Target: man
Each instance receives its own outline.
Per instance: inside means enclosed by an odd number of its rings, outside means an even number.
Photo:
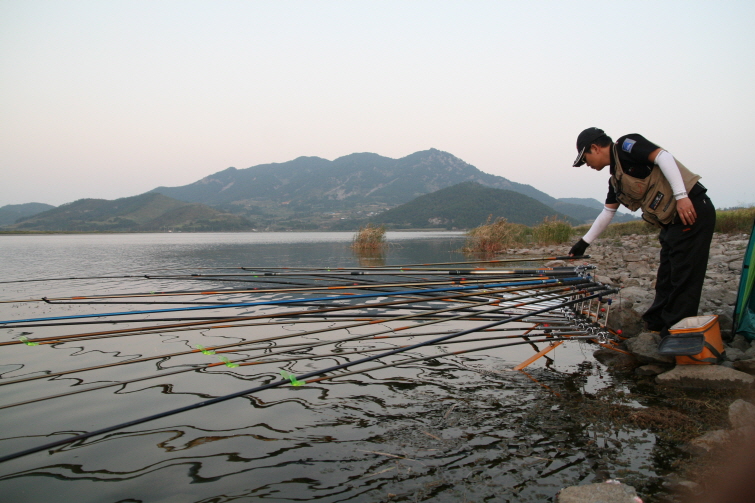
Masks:
[[[573,165],[577,167],[586,164],[598,172],[610,166],[610,175],[608,193],[603,211],[596,219],[589,230],[570,250],[569,256],[582,256],[586,249],[607,227],[621,203],[632,211],[643,209],[642,218],[660,228],[659,238],[661,249],[654,302],[643,316],[646,329],[660,333],[662,337],[668,335],[670,327],[684,318],[697,315],[716,218],[715,209],[707,196],[705,187],[698,182],[700,177],[691,172],[666,151],[638,134],[631,134],[620,137],[615,143],[600,128],[587,128],[579,134],[577,141],[578,156]]]

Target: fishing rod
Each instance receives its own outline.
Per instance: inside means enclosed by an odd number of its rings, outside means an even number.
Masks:
[[[144,276],[148,279],[177,280],[209,279],[215,280],[240,281],[235,278],[299,277],[325,277],[329,278],[359,276],[418,276],[467,275],[484,274],[505,276],[516,274],[573,274],[576,268],[561,267],[557,268],[500,269],[486,269],[482,268],[470,269],[414,269],[410,268],[402,269],[382,269],[377,272],[361,270],[357,271],[335,271],[314,273],[310,272],[271,272],[243,274],[239,273],[229,274],[198,274],[182,275]]]
[[[155,376],[147,376],[124,381],[113,382],[88,388],[71,391],[4,405],[0,405],[0,410],[83,393],[93,391],[130,384],[159,377],[164,377],[193,370],[206,370],[205,369],[184,369]],[[373,348],[371,349],[361,349],[350,351],[340,351],[334,350],[327,354],[290,356],[286,358],[269,360],[261,360],[250,362],[243,362],[238,364],[239,367],[269,364],[276,364],[308,359],[341,357],[374,352],[382,351],[386,348]],[[445,345],[497,340],[509,340],[515,338],[527,337],[532,328],[523,334],[448,341]],[[561,332],[552,335],[546,340],[551,341],[553,337],[567,337],[571,338],[585,334],[585,331],[573,331],[569,332]],[[452,353],[447,353],[440,356],[447,356],[488,349],[499,346],[487,346],[489,347],[474,348]],[[440,333],[429,333],[425,334],[409,334],[396,337],[403,337],[421,335],[425,336],[436,335]],[[528,339],[526,343],[531,344],[541,342],[537,340],[533,341]],[[341,374],[333,377],[342,377],[349,374]],[[398,364],[390,364],[385,367],[395,366]],[[435,355],[427,358],[435,358],[439,356]]]
[[[394,283],[380,283],[372,281],[368,284],[358,283],[353,283],[349,285],[340,285],[318,286],[303,288],[269,289],[260,289],[241,291],[200,292],[204,294],[227,292],[232,293],[286,293],[331,290],[370,290],[391,291],[385,289],[413,286],[478,283],[483,280],[470,281],[465,278],[460,280],[442,281],[425,281]],[[49,305],[71,305],[75,304],[90,305],[137,305],[141,304],[148,305],[169,305],[173,304],[182,305],[216,305],[227,306],[235,303],[230,302],[196,301],[151,301],[147,302],[119,301],[99,301],[99,299],[110,298],[118,298],[118,296],[100,297],[91,297],[77,296],[73,297],[50,299],[46,297],[39,299],[29,299],[14,301],[0,301],[5,303],[16,302],[43,302]],[[516,276],[518,280],[533,279],[540,279],[558,277],[558,275],[542,275],[532,275]],[[507,280],[515,275],[506,275]],[[492,280],[487,277],[487,281]]]
[[[374,294],[358,294],[347,296],[325,297],[310,299],[289,299],[240,303],[225,306],[226,308],[237,307],[251,307],[269,305],[293,304],[305,302],[332,302],[340,300],[351,300],[361,298],[370,298],[387,296],[421,294],[425,293],[455,291],[473,289],[494,288],[504,286],[514,286],[532,284],[549,284],[558,280],[552,279],[521,282],[513,282],[463,286],[435,289],[415,290]],[[75,315],[15,320],[6,320],[0,321],[0,325],[69,319],[79,319],[97,317],[121,316],[141,314],[151,314],[158,313],[215,309],[215,306],[193,306],[191,307],[121,312]],[[575,281],[581,279],[580,277],[568,277],[561,280],[566,281]]]
[[[68,438],[23,450],[0,457],[0,463],[34,453],[51,449],[74,442],[82,441],[94,436],[110,432],[188,411],[204,407],[246,395],[281,386],[288,383],[323,375],[353,366],[429,345],[436,345],[442,342],[483,329],[490,328],[506,323],[517,321],[526,317],[528,315],[518,315],[482,326],[443,336],[438,338],[359,359],[352,362],[347,362],[324,369],[311,372],[298,376],[292,376],[293,380],[285,379],[268,383],[263,385],[207,400],[194,404],[170,410],[81,434]],[[569,300],[561,303],[559,307],[564,307],[593,298],[618,291],[614,289],[601,294],[595,294],[578,299]],[[545,308],[540,312],[545,312],[555,309],[554,307]]]
[[[417,325],[385,330],[368,334],[352,336],[344,339],[329,341],[321,341],[307,345],[308,350],[325,345],[340,344],[351,341],[377,339],[383,334],[409,329],[415,329],[419,327],[433,324],[434,322]],[[153,359],[174,355],[161,355],[161,356],[102,365],[86,369],[79,369],[51,374],[23,378],[1,384],[10,384],[38,379],[46,377],[56,377],[67,374],[76,373],[83,371],[99,369]],[[139,381],[176,374],[193,370],[203,370],[213,366],[226,365],[236,366],[239,362],[243,362],[255,358],[251,356],[244,358],[209,364],[201,366],[193,365],[189,368],[136,379]],[[249,342],[229,344],[212,348],[203,348],[183,353],[188,354],[199,351],[203,352],[226,347],[251,344],[305,335],[333,331],[330,327],[320,330],[280,336]],[[268,358],[273,355],[289,353],[290,349],[271,352],[264,355]],[[249,348],[249,350],[267,350],[272,348]],[[455,318],[462,319],[470,315],[462,315]],[[406,319],[412,318],[412,315],[405,315]],[[298,350],[304,349],[300,343]],[[238,352],[234,350],[225,352]],[[100,387],[91,389],[102,389]],[[202,367],[197,369],[192,367]],[[524,314],[525,318],[529,315]],[[342,329],[347,327],[339,327]]]
[[[198,348],[197,350],[185,351],[174,353],[140,358],[72,370],[63,371],[5,381],[0,380],[0,386],[39,379],[54,377],[93,370],[98,370],[106,368],[159,359],[167,359],[173,357],[199,352]],[[214,347],[209,349],[214,350],[269,341],[333,331],[332,327],[327,328],[298,333],[284,334],[250,342],[248,341],[232,343]],[[345,330],[377,323],[376,321],[371,320],[343,327],[337,327],[338,330]],[[458,306],[443,309],[437,311],[444,312],[449,312],[455,310],[465,309],[469,306]],[[390,321],[401,319],[410,319],[417,316],[416,314],[408,314],[401,317],[394,318]],[[468,313],[464,316],[471,316],[476,313]],[[480,303],[480,305],[487,305],[488,301]],[[394,303],[407,303],[404,301],[398,301]],[[396,329],[390,329],[391,333]]]
[[[260,315],[226,318],[222,320],[206,320],[184,323],[176,323],[168,325],[160,325],[152,327],[134,328],[94,332],[85,334],[76,334],[46,338],[38,338],[30,340],[31,343],[51,340],[55,341],[69,338],[95,336],[142,334],[169,332],[178,330],[224,328],[233,328],[240,325],[218,325],[206,327],[215,323],[257,320],[261,319],[294,317],[298,318],[304,314],[333,313],[337,311],[352,310],[353,306],[340,306],[336,307],[313,310],[288,312]],[[389,302],[370,304],[371,307],[379,307],[387,305],[410,304],[427,301],[421,298],[412,300],[401,300]],[[459,297],[477,296],[476,292],[446,296],[449,301],[453,300]],[[504,293],[534,289],[534,285],[529,287],[509,288],[503,289]],[[4,342],[0,342],[0,345],[7,345],[23,343],[18,340]],[[576,288],[580,284],[576,284],[566,288]],[[551,285],[543,288],[552,288],[560,285]],[[363,316],[360,320],[364,320]]]
[[[472,264],[493,263],[503,263],[554,260],[579,260],[591,258],[589,254],[579,256],[563,256],[518,258],[465,261],[426,263],[405,264],[390,266],[365,266],[357,268],[351,267],[332,267],[324,269],[339,270],[379,269],[387,267],[396,268],[448,265]],[[262,267],[256,268],[249,266],[244,266],[240,269],[247,270],[255,270],[259,269],[276,270],[285,270],[289,269],[304,270],[319,270],[324,268],[312,267],[298,267],[294,268],[288,267]]]
[[[147,319],[124,319],[93,321],[85,321],[23,324],[15,324],[12,328],[25,328],[71,326],[94,324],[143,323],[194,320],[211,320],[219,322],[245,321],[256,317],[244,316],[237,316],[233,317],[225,316],[223,317],[208,317],[194,318],[188,317],[157,319],[153,318]],[[473,292],[471,293],[441,297],[424,298],[412,300],[409,303],[451,300],[467,297],[472,298],[481,294]],[[326,309],[298,311],[291,313],[279,313],[274,316],[268,315],[270,317],[279,317],[301,315],[313,316],[318,313],[331,312]],[[400,304],[405,301],[399,301],[395,303],[381,304],[364,304],[333,308],[333,311],[353,310],[363,307],[369,308],[384,305],[388,306]],[[564,284],[557,282],[551,285],[541,286],[537,285],[505,289],[504,293],[545,288],[554,288]],[[18,343],[15,340],[6,342],[0,342],[0,346]],[[588,283],[588,280],[573,282],[575,286]],[[324,306],[303,301],[301,305],[315,305],[320,308]],[[129,329],[128,330],[137,331],[148,330],[149,327]],[[95,334],[115,332],[121,331],[96,332]],[[155,331],[167,326],[156,326]],[[33,339],[32,342],[38,342],[44,339]],[[182,326],[173,324],[166,327]],[[414,309],[424,309],[419,306]],[[59,336],[59,338],[69,336]]]
[[[164,359],[199,352],[204,350],[198,349],[187,351],[140,358],[89,367],[57,372],[5,381],[0,380],[0,386],[40,379],[60,376],[94,370],[159,359]],[[206,348],[208,350],[215,350],[283,339],[339,330],[344,330],[378,323],[372,319],[371,321],[358,323],[349,326],[333,328],[329,327],[321,329],[297,333],[283,334],[253,341],[238,342]],[[462,319],[473,315],[476,313],[468,313],[446,319],[427,322],[412,326],[386,330],[371,334],[353,336],[339,341],[328,341],[312,344],[311,347],[349,341],[390,332],[395,333],[396,331],[419,327],[455,319]],[[441,312],[448,312],[462,309],[468,306],[458,306],[437,310]],[[401,317],[391,319],[392,322],[401,319],[411,319],[417,316],[413,314],[408,314]],[[211,366],[248,360],[253,357],[248,357],[228,362],[206,365]],[[510,306],[498,307],[493,310],[501,310],[510,308]],[[488,305],[488,302],[484,302],[479,305]],[[282,353],[278,351],[267,355]],[[248,348],[252,350],[259,348]]]
[[[268,289],[251,289],[215,290],[209,291],[205,290],[185,291],[159,292],[155,291],[126,294],[110,294],[106,295],[74,296],[50,298],[44,297],[40,298],[11,300],[0,301],[2,303],[46,302],[53,301],[95,299],[130,298],[147,297],[151,298],[169,296],[216,295],[251,293],[281,293],[351,289],[369,289],[373,288],[414,286],[459,284],[459,280],[447,280],[443,281],[407,282],[387,284],[370,284],[364,285],[357,283],[350,285],[322,286],[315,286],[303,288]],[[469,279],[461,282],[475,284],[490,279]]]
[[[590,258],[590,254],[576,257],[567,256],[557,257],[531,257],[519,259],[505,259],[485,260],[410,264],[391,266],[393,268],[424,266],[451,265],[468,264],[499,263],[556,260],[578,260]],[[146,277],[144,273],[138,274],[99,276],[65,277],[47,278],[36,278],[20,280],[14,280],[0,281],[0,284],[27,283],[34,282],[63,281],[101,279],[142,279]],[[357,268],[341,267],[262,267],[238,266],[240,267],[222,268],[212,268],[200,267],[191,269],[200,270],[317,270],[348,270],[371,269],[379,269],[386,266],[369,266]],[[184,269],[187,268],[171,268],[166,270]],[[158,271],[167,269],[159,269],[155,271]]]

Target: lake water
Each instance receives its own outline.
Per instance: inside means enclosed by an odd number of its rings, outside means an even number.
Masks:
[[[131,427],[47,452],[36,453],[0,464],[0,490],[5,501],[148,502],[304,501],[341,502],[416,501],[463,501],[546,502],[562,487],[617,477],[647,491],[658,491],[661,477],[671,469],[667,451],[648,430],[606,428],[579,416],[574,400],[606,390],[628,390],[634,385],[608,375],[590,356],[596,346],[570,341],[520,373],[510,369],[535,353],[526,345],[420,362],[298,387],[277,388]],[[242,283],[168,277],[186,271],[201,273],[224,267],[338,267],[459,261],[463,234],[447,232],[388,233],[389,249],[382,257],[358,258],[348,249],[353,233],[139,234],[0,236],[0,301],[182,290],[240,288]],[[278,379],[281,368],[298,375],[357,357],[335,356],[282,363],[188,372],[46,400],[0,410],[0,454],[7,454],[74,435],[250,388]],[[165,332],[35,346],[0,346],[2,381],[144,356],[168,354],[200,343],[206,346],[243,339],[252,328],[237,327],[224,331]],[[0,386],[0,406],[184,367],[205,356],[193,354]],[[27,302],[0,304],[0,320],[146,309],[138,304],[52,304]],[[0,341],[93,331],[82,327],[0,328]],[[272,297],[252,293],[205,296],[207,301],[246,302]],[[294,323],[271,326],[266,333],[277,336],[306,329]],[[156,319],[164,315],[149,314],[109,328],[140,327],[138,318]],[[340,348],[394,347],[388,343],[361,343]],[[51,281],[45,279],[94,276],[114,277]],[[455,322],[443,323],[436,330],[457,330]],[[250,355],[240,349],[229,357]],[[259,312],[242,308],[236,314]]]

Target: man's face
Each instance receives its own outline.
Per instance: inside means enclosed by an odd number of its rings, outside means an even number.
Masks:
[[[610,164],[610,154],[609,147],[600,147],[594,144],[593,143],[589,152],[586,151],[584,155],[585,164],[591,168],[599,171]]]

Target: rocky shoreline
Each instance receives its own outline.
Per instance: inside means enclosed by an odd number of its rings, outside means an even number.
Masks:
[[[712,241],[709,262],[698,315],[717,315],[725,344],[726,360],[720,365],[675,365],[673,357],[659,355],[657,349],[660,338],[657,334],[643,331],[641,316],[653,301],[656,271],[659,263],[660,246],[655,235],[634,235],[599,239],[586,250],[591,257],[584,262],[597,266],[594,274],[597,280],[604,284],[621,288],[611,307],[608,322],[609,329],[620,330],[627,339],[620,347],[630,354],[602,349],[593,354],[599,362],[616,371],[633,372],[639,376],[653,376],[657,385],[685,389],[738,390],[748,395],[747,400],[737,399],[728,405],[729,428],[712,430],[688,442],[684,449],[709,465],[720,461],[739,444],[751,442],[755,437],[755,408],[752,391],[755,386],[755,345],[740,335],[732,336],[732,317],[735,306],[744,256],[749,240],[748,234],[715,234]],[[577,501],[633,502],[642,501],[630,486],[624,486],[615,481],[610,484],[593,484],[564,489],[557,498],[558,502]],[[710,496],[712,487],[688,480],[679,479],[673,485],[684,501],[694,496],[698,497],[697,501],[720,501]],[[568,248],[564,246],[549,246],[509,251],[513,255],[556,256],[565,254]],[[561,261],[552,261],[549,266],[568,265]]]

